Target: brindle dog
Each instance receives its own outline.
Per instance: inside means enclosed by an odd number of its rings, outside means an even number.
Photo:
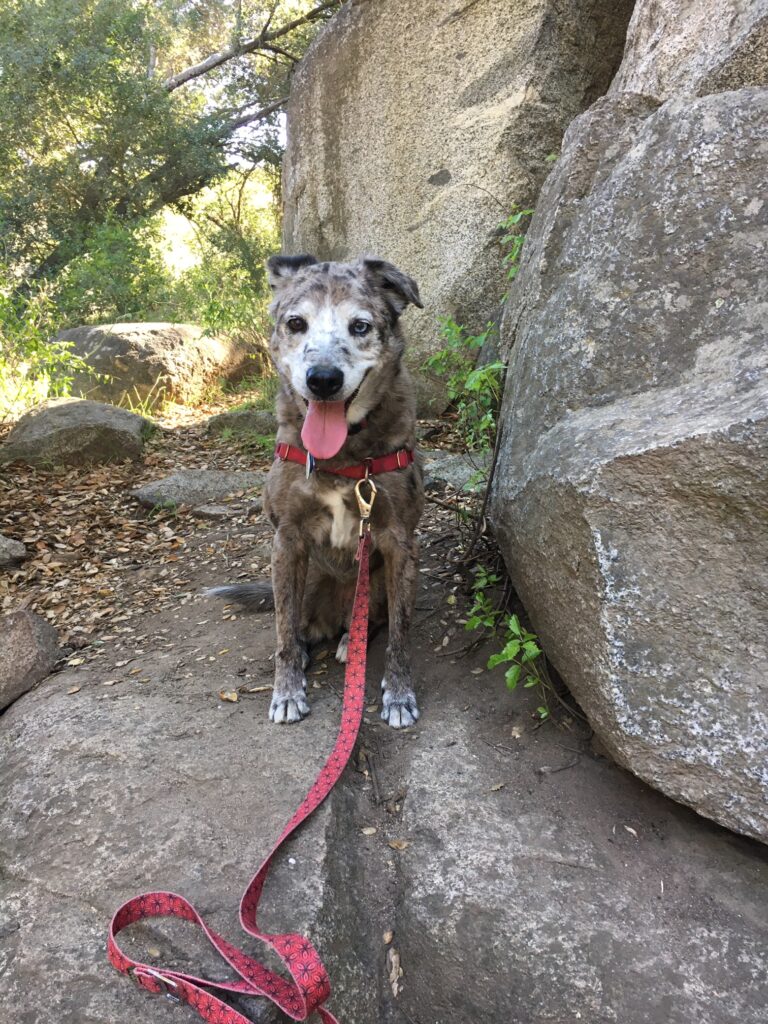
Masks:
[[[345,662],[355,578],[359,518],[352,480],[323,472],[323,468],[352,465],[405,448],[415,448],[415,398],[412,380],[403,362],[404,339],[398,320],[407,303],[422,307],[416,282],[390,263],[365,258],[354,264],[322,262],[305,255],[272,257],[268,262],[269,281],[274,293],[271,352],[280,380],[277,441],[305,448],[317,458],[316,470],[308,474],[300,464],[275,459],[265,486],[264,507],[275,529],[272,559],[272,582],[277,630],[274,691],[269,716],[274,723],[296,723],[309,713],[304,672],[310,644],[340,637],[336,658]],[[370,626],[374,628],[388,620],[382,718],[395,728],[410,727],[419,717],[408,652],[408,634],[417,583],[417,545],[414,534],[423,509],[422,471],[418,457],[414,464],[376,477],[378,492],[372,514]],[[216,593],[253,606],[265,606],[266,588],[256,585],[217,588]]]

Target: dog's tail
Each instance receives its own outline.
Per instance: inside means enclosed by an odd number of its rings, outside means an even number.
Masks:
[[[262,612],[274,610],[274,595],[271,582],[264,581],[254,583],[217,586],[204,591],[204,596],[218,597],[235,603],[244,610],[250,612]]]

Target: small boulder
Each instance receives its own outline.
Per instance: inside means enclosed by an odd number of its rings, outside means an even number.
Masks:
[[[261,472],[205,470],[182,470],[162,479],[148,483],[130,493],[146,508],[154,508],[158,506],[179,506],[196,507],[220,501],[232,494],[262,487],[266,477],[265,473]]]
[[[424,470],[424,485],[427,490],[437,490],[449,486],[460,492],[478,492],[484,489],[491,461],[491,452],[463,453],[454,453],[442,450],[428,450],[421,451]]]
[[[0,534],[0,568],[16,565],[27,557],[28,552],[24,544],[18,541]]]
[[[61,465],[79,466],[139,459],[142,454],[144,442],[154,428],[149,420],[123,409],[99,402],[75,399],[58,399],[33,408],[20,419],[0,449],[0,463],[22,462],[30,465],[46,467]]]
[[[59,333],[56,340],[71,342],[73,352],[85,361],[100,377],[85,373],[75,374],[72,393],[117,404],[145,403],[156,406],[169,399],[184,402],[196,401],[208,385],[218,380],[237,381],[246,373],[259,369],[260,363],[254,363],[254,354],[247,346],[233,340],[208,337],[199,326],[187,324],[155,323],[120,323],[108,325],[76,327]]]
[[[233,434],[275,435],[277,429],[277,420],[273,411],[247,408],[247,409],[233,410],[215,415],[210,418],[206,427],[208,433],[216,435],[230,430]]]
[[[11,613],[0,618],[0,711],[6,708],[51,672],[59,657],[59,647],[55,630],[44,618],[29,610],[23,609]]]

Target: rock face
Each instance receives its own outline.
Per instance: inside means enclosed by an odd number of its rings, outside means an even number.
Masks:
[[[764,527],[768,510],[768,350],[765,344],[764,268],[768,263],[768,90],[748,89],[696,99],[673,99],[659,107],[652,99],[621,96],[600,101],[568,129],[561,159],[546,184],[529,234],[518,285],[504,325],[504,342],[513,346],[502,416],[504,434],[491,503],[494,522],[507,566],[550,656],[616,760],[656,787],[733,829],[768,841],[768,536]]]
[[[16,565],[27,557],[27,550],[24,544],[16,540],[0,534],[0,568]]]
[[[666,99],[677,93],[700,95],[714,92],[735,90],[747,86],[768,86],[768,0],[687,0],[682,4],[677,0],[638,0],[630,22],[624,59],[610,89],[610,93],[631,92],[652,95],[659,99]]]
[[[15,701],[51,672],[59,656],[59,648],[55,630],[45,619],[31,611],[24,609],[0,617],[0,711]]]
[[[284,169],[285,243],[289,252],[308,251],[327,259],[350,259],[367,252],[390,260],[417,278],[426,309],[405,315],[413,365],[419,366],[426,355],[442,347],[436,318],[449,316],[479,332],[496,315],[504,288],[498,225],[514,204],[532,204],[569,121],[605,91],[619,62],[631,6],[630,0],[593,0],[589,4],[496,0],[481,3],[392,0],[387,3],[347,3],[322,33],[295,73],[288,116],[289,137]]]
[[[83,359],[99,374],[108,375],[109,379],[99,380],[85,374],[75,375],[73,393],[111,403],[160,405],[166,398],[188,403],[197,400],[207,385],[219,379],[239,380],[248,369],[256,369],[250,351],[243,345],[220,338],[207,337],[196,325],[163,323],[121,323],[98,326],[73,328],[60,333],[56,340],[72,342],[74,353]]]
[[[234,493],[262,487],[266,476],[263,472],[204,470],[183,470],[157,481],[146,484],[131,493],[144,506],[150,508],[172,504],[195,507],[222,499]]]
[[[413,1021],[459,1024],[576,1024],[766,1024],[764,981],[768,967],[768,862],[756,843],[731,835],[667,800],[613,765],[583,752],[577,735],[530,727],[529,691],[507,692],[499,675],[467,676],[487,661],[487,648],[453,667],[432,652],[444,628],[432,617],[417,627],[413,654],[425,707],[418,729],[397,735],[370,713],[360,743],[376,765],[380,802],[367,776],[351,764],[328,802],[281,852],[265,888],[260,919],[269,930],[306,932],[317,946],[332,976],[329,1009],[349,1024]],[[135,1023],[195,1018],[140,990],[106,963],[105,938],[109,919],[120,902],[147,889],[168,889],[188,896],[215,930],[260,959],[264,948],[237,927],[236,905],[248,879],[303,796],[331,748],[339,717],[342,668],[331,661],[328,686],[312,686],[312,715],[298,727],[274,727],[266,721],[269,692],[244,695],[236,704],[219,701],[218,690],[270,684],[274,622],[248,616],[226,622],[199,610],[177,616],[167,611],[135,625],[154,639],[133,661],[69,668],[17,702],[0,720],[0,852],[0,941],[5,1019],[23,1024]],[[123,947],[153,965],[221,978],[227,970],[190,925],[155,923],[121,932]],[[247,1000],[239,1009],[258,1024],[286,1021],[261,1000]],[[384,637],[373,649],[367,699],[377,703]],[[393,997],[385,953],[395,947],[404,973]],[[381,940],[386,931],[395,933],[391,948]]]
[[[32,409],[19,420],[0,449],[0,464],[18,461],[27,464],[46,467],[62,465],[79,466],[141,458],[145,439],[154,428],[149,420],[123,409],[94,401],[71,399],[60,399]]]

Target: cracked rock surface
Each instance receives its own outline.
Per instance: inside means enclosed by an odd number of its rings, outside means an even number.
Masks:
[[[446,583],[434,580],[445,564],[430,542],[451,525],[451,513],[443,512],[425,541],[424,585],[418,602],[413,649],[422,716],[416,728],[395,734],[377,717],[384,637],[373,642],[368,674],[368,702],[358,752],[328,803],[280,853],[262,902],[261,919],[269,929],[307,931],[328,964],[334,990],[328,1005],[345,1024],[546,1024],[561,1020],[608,1024],[762,1024],[768,1020],[763,988],[768,962],[768,857],[764,846],[728,832],[675,804],[592,751],[588,732],[572,718],[539,727],[532,712],[540,698],[529,691],[506,692],[500,670],[480,674],[492,647],[453,656],[465,642],[464,630],[451,625]],[[343,672],[330,650],[308,670],[312,714],[299,726],[273,726],[267,721],[274,641],[272,616],[231,616],[203,598],[135,622],[144,640],[133,656],[109,650],[55,675],[18,700],[0,719],[0,953],[4,1011],[19,1024],[116,1024],[193,1019],[189,1012],[138,990],[105,963],[107,921],[121,901],[146,889],[167,888],[187,896],[218,931],[257,955],[262,947],[239,932],[236,911],[242,890],[324,762],[338,723]],[[126,948],[153,963],[222,977],[224,970],[189,926],[155,924],[123,932]],[[276,1024],[282,1018],[259,1000],[240,1005],[259,1024]],[[203,566],[191,585],[222,583],[221,568]],[[219,698],[221,692],[238,692],[237,703]]]

